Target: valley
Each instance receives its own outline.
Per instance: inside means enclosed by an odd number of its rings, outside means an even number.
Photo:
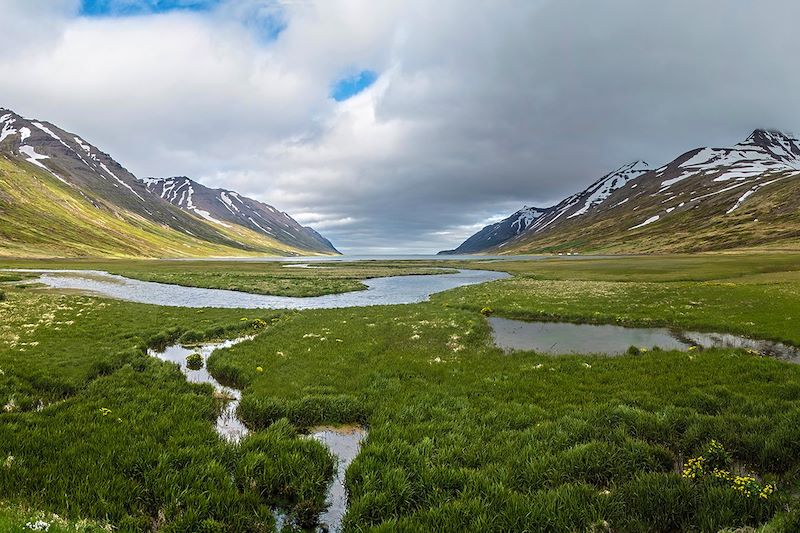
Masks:
[[[511,278],[444,291],[421,303],[316,310],[180,308],[141,304],[39,286],[33,273],[3,272],[0,332],[1,443],[0,518],[15,527],[58,514],[64,531],[95,531],[108,522],[125,531],[164,530],[271,531],[277,517],[288,530],[313,527],[323,509],[335,462],[323,444],[302,436],[317,426],[360,425],[370,430],[345,478],[349,501],[343,530],[577,530],[666,531],[767,525],[774,531],[792,531],[800,522],[797,504],[796,406],[800,367],[743,349],[636,346],[637,351],[611,358],[591,353],[552,355],[523,350],[508,353],[494,346],[487,314],[498,317],[727,332],[800,346],[794,319],[800,312],[800,255],[739,253],[680,256],[490,261],[324,262],[324,268],[291,268],[268,262],[96,260],[82,266],[132,274],[145,268],[191,286],[204,273],[227,272],[223,285],[247,289],[259,275],[299,280],[314,293],[327,291],[330,280],[393,274],[413,274],[432,268],[477,268],[508,272]],[[177,366],[149,356],[146,349],[245,336],[254,339],[214,351],[205,364],[216,381],[243,391],[237,412],[251,433],[235,446],[215,434],[215,421],[225,402],[209,386],[188,384]],[[772,494],[749,496],[723,480],[684,475],[689,459],[701,454],[713,442],[722,443],[731,468]],[[2,260],[0,268],[22,268],[36,262]],[[47,268],[76,268],[76,261],[50,261]]]

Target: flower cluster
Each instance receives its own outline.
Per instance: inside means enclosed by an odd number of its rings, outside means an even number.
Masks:
[[[690,458],[684,468],[682,474],[683,477],[689,479],[697,479],[702,478],[705,472],[705,460],[703,456],[700,456],[696,458]]]
[[[760,491],[760,486],[756,480],[756,479],[750,476],[734,476],[732,480],[732,487],[738,492],[746,496],[751,497],[757,495]]]
[[[688,460],[681,474],[685,479],[696,480],[708,478],[722,482],[734,489],[738,493],[750,498],[768,499],[775,491],[775,485],[767,483],[763,485],[753,476],[732,474],[729,469],[733,460],[725,449],[718,441],[712,440],[704,447],[704,454]]]
[[[35,531],[49,531],[50,527],[50,523],[46,522],[42,520],[38,520],[34,522],[27,522],[25,525],[26,530]]]

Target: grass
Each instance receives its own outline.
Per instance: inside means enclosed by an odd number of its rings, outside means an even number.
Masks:
[[[12,506],[0,504],[0,530],[9,533],[21,533],[39,530],[51,533],[104,533],[111,530],[110,524],[101,524],[95,521],[84,520],[72,521],[65,519],[56,514],[39,512],[20,506]]]
[[[289,509],[298,522],[309,525],[323,505],[325,487],[332,474],[333,460],[321,445],[296,433],[320,424],[367,424],[370,434],[346,475],[351,504],[345,520],[346,531],[714,531],[748,526],[787,532],[798,530],[800,367],[734,350],[647,353],[613,358],[575,355],[552,357],[524,351],[508,356],[492,346],[490,328],[480,311],[487,306],[497,316],[705,328],[774,338],[800,344],[794,318],[800,310],[800,272],[797,255],[747,255],[604,260],[487,263],[514,272],[512,279],[448,291],[423,304],[294,312],[171,309],[10,287],[0,312],[0,402],[14,396],[17,408],[0,416],[0,497],[10,508],[54,512],[73,521],[87,518],[134,531],[256,531],[273,529],[273,506]],[[236,447],[217,438],[212,425],[219,407],[207,387],[187,384],[176,367],[144,356],[146,345],[234,336],[244,331],[259,333],[254,339],[214,353],[208,360],[209,371],[220,380],[244,390],[238,413],[254,432]],[[687,461],[707,452],[712,440],[725,447],[731,472],[777,488],[768,498],[752,497],[715,478],[682,476]],[[224,267],[199,263],[162,268],[204,276]],[[302,270],[312,287],[318,273]]]
[[[798,470],[795,425],[800,422],[800,368],[735,352],[714,350],[691,356],[680,352],[610,359],[601,357],[521,355],[511,358],[488,346],[488,329],[478,313],[425,304],[364,310],[317,311],[294,314],[255,341],[214,355],[208,365],[213,370],[236,368],[245,393],[239,412],[252,427],[267,427],[276,418],[287,417],[297,426],[368,421],[371,435],[347,475],[353,501],[346,522],[354,531],[376,527],[387,530],[586,530],[605,522],[622,531],[714,530],[733,525],[758,525],[775,514],[788,495],[764,502],[741,499],[730,488],[689,482],[677,474],[683,461],[713,438],[725,443],[739,461],[758,474],[779,480],[783,490],[796,486]]]
[[[176,366],[146,356],[144,349],[183,337],[210,339],[260,331],[263,323],[253,320],[242,321],[239,311],[166,309],[85,297],[16,289],[2,305],[0,343],[0,401],[4,406],[0,419],[0,500],[57,513],[74,521],[86,518],[107,521],[125,531],[144,531],[154,527],[164,531],[270,531],[274,524],[272,507],[286,508],[299,521],[308,521],[323,508],[326,486],[333,473],[333,459],[321,444],[298,437],[286,423],[274,425],[235,448],[219,439],[212,424],[220,408],[209,386],[189,385]],[[261,318],[268,322],[275,316],[265,313]]]
[[[561,274],[568,279],[553,280],[522,277],[469,287],[433,297],[437,303],[477,311],[488,305],[500,316],[512,318],[619,324],[633,326],[672,326],[680,328],[727,332],[800,344],[800,329],[793,326],[800,317],[800,275],[794,271],[765,274],[748,274],[748,270],[738,269],[735,275],[728,269],[720,279],[709,279],[710,272],[685,273],[681,276],[698,276],[704,281],[632,281],[639,276],[632,274],[629,281],[600,281],[585,279],[569,279],[570,274],[585,276],[586,264],[580,264],[577,272]],[[602,279],[617,276],[604,269],[596,276]],[[659,272],[658,277],[672,277]]]

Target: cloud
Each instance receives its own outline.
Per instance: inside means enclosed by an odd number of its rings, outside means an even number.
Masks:
[[[793,22],[800,14],[800,5],[789,0],[761,2],[618,0],[595,2],[572,0],[439,0],[385,0],[223,0],[209,8],[129,17],[80,17],[77,1],[6,0],[0,27],[0,71],[15,73],[0,78],[1,104],[81,133],[140,175],[190,175],[212,186],[225,186],[262,199],[320,229],[346,251],[434,251],[455,246],[481,224],[527,205],[548,205],[580,189],[604,173],[630,160],[644,159],[656,166],[697,145],[735,143],[757,127],[800,128],[800,72],[794,68]],[[334,83],[363,71],[375,72],[376,81],[338,103],[330,95]]]

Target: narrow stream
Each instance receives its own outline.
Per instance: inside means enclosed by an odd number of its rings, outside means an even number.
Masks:
[[[248,434],[248,430],[236,414],[241,398],[241,391],[221,384],[207,371],[207,360],[215,350],[229,347],[253,338],[252,335],[236,339],[188,347],[176,344],[168,346],[162,351],[152,349],[148,350],[148,354],[159,359],[177,364],[188,381],[195,383],[209,383],[214,387],[217,397],[228,400],[225,404],[216,421],[216,430],[227,442],[236,443]],[[359,453],[361,443],[367,434],[367,430],[359,426],[341,427],[326,427],[313,428],[307,437],[317,440],[327,447],[337,459],[337,470],[329,487],[327,496],[328,508],[320,517],[320,524],[328,531],[334,533],[340,531],[342,521],[347,509],[347,494],[344,483],[346,470]],[[188,368],[187,357],[195,353],[199,353],[204,364],[199,368]],[[278,513],[277,522],[282,523],[286,518]]]
[[[664,328],[636,328],[608,325],[579,324],[556,322],[530,322],[490,316],[489,321],[492,328],[495,345],[505,350],[531,350],[548,354],[594,354],[623,355],[631,346],[648,349],[655,347],[665,350],[686,350],[693,346],[708,348],[731,348],[748,350],[789,362],[800,364],[800,348],[777,342],[749,338],[731,334],[682,331]]]
[[[162,351],[148,349],[148,354],[162,360],[178,364],[187,381],[194,383],[209,383],[214,387],[216,396],[227,400],[216,422],[217,433],[230,442],[237,442],[249,432],[235,414],[241,399],[241,392],[234,388],[223,386],[208,372],[206,365],[208,358],[215,350],[229,347],[253,338],[249,336],[240,338],[216,343],[203,344],[191,347],[185,347],[177,344],[168,346]],[[202,367],[198,369],[190,369],[187,365],[187,356],[194,353],[199,353],[203,361]]]

